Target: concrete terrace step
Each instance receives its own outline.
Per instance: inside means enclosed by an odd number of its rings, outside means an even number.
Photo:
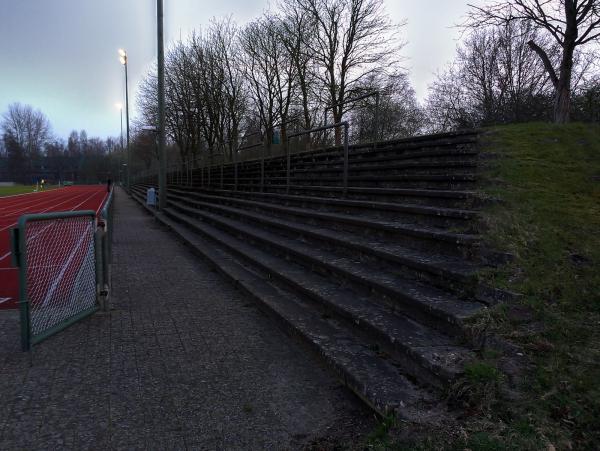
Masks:
[[[427,162],[444,161],[448,158],[457,158],[471,160],[475,158],[480,153],[476,149],[466,148],[467,149],[445,148],[417,151],[400,151],[395,153],[390,150],[384,153],[377,153],[372,151],[353,151],[349,153],[349,162],[360,164],[363,163],[370,164],[394,162],[419,162],[423,161]],[[341,162],[343,157],[343,152],[339,151],[334,153],[317,155],[309,159],[303,158],[295,159],[292,153],[292,162],[299,166],[317,165],[330,163]],[[249,165],[257,163],[253,161]]]
[[[384,155],[390,153],[406,153],[409,151],[416,153],[420,151],[424,152],[434,150],[441,150],[449,147],[456,150],[471,149],[473,144],[477,144],[477,134],[472,134],[459,137],[449,138],[431,137],[424,137],[420,140],[412,138],[404,140],[369,143],[358,145],[350,145],[349,150],[352,155],[369,155],[367,156]],[[343,151],[343,147],[339,146],[331,148],[297,152],[293,152],[293,157],[297,160],[301,159],[320,158],[325,158],[338,155]],[[278,157],[273,157],[268,160],[274,160]]]
[[[470,171],[477,166],[477,162],[471,161],[461,161],[454,160],[446,162],[420,162],[416,163],[412,162],[377,164],[357,164],[353,161],[349,161],[349,174],[369,172],[374,173],[407,172],[431,174],[435,171],[442,171],[447,173],[448,169],[459,170],[466,170]],[[342,163],[336,161],[335,164],[329,164],[325,167],[319,167],[315,165],[307,167],[298,167],[292,164],[291,171],[292,174],[316,173],[320,174],[341,172],[343,169]]]
[[[349,187],[344,199],[367,202],[400,203],[443,207],[448,208],[468,209],[478,205],[483,202],[479,195],[473,191],[425,189],[381,188],[355,187]],[[198,177],[191,186],[179,185],[169,185],[177,189],[192,191],[198,190],[226,195],[230,193],[272,196],[278,196],[286,191],[286,187],[265,187],[270,189],[263,192],[257,191],[257,184],[244,184],[238,183],[238,190],[221,190],[217,188],[208,189],[202,187]],[[290,185],[290,193],[305,197],[315,197],[329,199],[341,199],[343,195],[343,187],[319,186],[308,186]],[[156,185],[157,181],[153,181],[152,186]]]
[[[298,264],[270,254],[203,222],[193,222],[187,217],[166,209],[165,214],[180,223],[225,247],[234,255],[242,259],[299,294],[304,295],[316,303],[322,316],[328,317],[327,313],[337,315],[346,322],[344,327],[361,330],[360,335],[373,345],[380,346],[402,362],[404,371],[415,377],[424,377],[431,383],[444,387],[463,371],[463,364],[475,356],[471,351],[457,344],[455,340],[435,330],[422,325],[407,317],[391,309],[373,302],[317,274],[308,271]]]
[[[444,250],[450,254],[467,256],[474,254],[479,243],[479,235],[449,232],[443,229],[420,226],[393,221],[378,220],[360,217],[355,215],[332,213],[302,208],[288,207],[267,203],[244,201],[246,206],[253,206],[263,211],[289,219],[294,218],[310,224],[323,226],[335,231],[354,232],[363,236],[378,237],[389,243],[399,244],[403,243],[413,248],[420,249],[431,246],[432,252]]]
[[[190,248],[211,261],[256,299],[264,309],[321,356],[354,391],[380,412],[396,411],[402,417],[432,414],[439,388],[446,388],[462,373],[465,363],[474,358],[465,321],[494,303],[478,283],[477,272],[486,259],[486,250],[480,247],[478,206],[485,201],[477,192],[479,156],[477,131],[469,131],[350,146],[348,190],[342,189],[343,148],[338,147],[295,152],[300,146],[292,145],[290,186],[286,176],[287,158],[281,155],[212,167],[194,170],[191,177],[170,177],[168,204],[157,216],[188,243]],[[133,195],[142,201],[146,186],[133,188]],[[264,186],[260,183],[264,163]]]
[[[349,163],[349,177],[356,177],[370,175],[375,179],[387,176],[395,176],[409,175],[416,176],[421,175],[425,176],[432,175],[448,175],[448,171],[453,171],[452,175],[472,175],[474,170],[477,166],[477,162],[459,161],[452,161],[441,163],[437,162],[416,164],[412,163],[377,165],[357,165],[353,163]],[[307,175],[313,175],[313,178],[331,176],[331,175],[338,176],[343,172],[343,166],[338,162],[334,163],[336,164],[305,167],[298,168],[293,163],[290,170],[291,177],[303,177]],[[242,168],[238,168],[238,177],[244,179],[253,178],[260,179],[260,168],[250,169]],[[275,169],[268,169],[266,172],[270,178],[275,177],[285,177],[287,173],[286,167]],[[235,173],[233,168],[225,168],[223,174],[224,178],[233,179]]]
[[[476,164],[476,157],[479,152],[462,150],[442,150],[440,151],[431,151],[412,154],[389,155],[378,157],[367,154],[349,154],[349,168],[357,170],[362,170],[366,167],[370,169],[379,169],[397,165],[397,169],[427,167],[460,166]],[[320,158],[314,157],[297,159],[291,156],[291,164],[294,169],[315,169],[320,170],[331,167],[341,167],[343,163],[343,154],[339,152],[334,155]],[[238,171],[260,171],[260,161],[238,162]],[[266,170],[284,170],[287,166],[285,159],[265,163]],[[224,171],[233,171],[233,165],[229,164],[224,166]]]
[[[408,269],[413,278],[426,279],[434,282],[438,286],[447,287],[449,282],[454,282],[460,285],[467,284],[474,285],[476,264],[455,257],[443,256],[437,253],[429,253],[421,252],[399,245],[373,239],[368,239],[358,234],[331,230],[327,228],[314,226],[267,216],[239,208],[215,207],[209,203],[195,201],[184,192],[171,189],[170,193],[181,193],[176,196],[169,194],[170,199],[195,207],[204,207],[219,212],[228,213],[246,221],[250,221],[308,240],[316,241],[319,246],[329,246],[350,253],[352,257],[359,258],[367,256],[396,267],[399,265]]]
[[[180,187],[172,187],[186,193],[195,192],[224,197],[234,197],[252,200],[256,199],[288,205],[287,203],[311,205],[317,205],[325,208],[334,207],[349,210],[389,212],[415,212],[420,214],[451,217],[469,220],[478,219],[479,212],[474,210],[433,206],[426,206],[411,204],[403,204],[399,202],[388,202],[347,198],[342,199],[333,197],[324,197],[293,194],[262,193],[227,190]],[[468,199],[469,193],[445,192],[417,192],[411,191],[412,195],[451,197],[459,199]],[[383,194],[407,195],[404,191],[400,192],[392,190],[388,193],[383,190]],[[361,191],[360,189],[349,189],[352,193]],[[365,189],[363,193],[373,193],[373,190]],[[292,189],[297,188],[293,185]]]
[[[479,218],[476,211],[408,204],[369,202],[343,199],[321,198],[308,196],[288,195],[259,195],[221,190],[217,192],[207,192],[203,190],[188,191],[177,191],[182,194],[189,194],[197,198],[201,197],[209,201],[239,205],[248,205],[258,208],[274,206],[301,208],[313,211],[323,211],[341,214],[357,214],[364,219],[401,221],[447,227],[466,228],[470,226],[470,221]]]
[[[259,307],[280,324],[289,333],[301,341],[329,366],[342,382],[375,410],[383,415],[394,414],[401,418],[412,421],[424,422],[439,414],[439,405],[435,396],[411,382],[393,363],[382,357],[377,351],[366,346],[354,336],[334,322],[314,313],[312,307],[294,293],[266,282],[264,276],[248,269],[233,257],[226,246],[214,246],[215,240],[208,241],[198,234],[172,220],[164,214],[151,211],[161,223],[170,229],[187,244],[191,251],[204,258],[258,303]],[[135,195],[138,201],[142,201],[139,196]]]
[[[395,203],[406,199],[417,200],[419,204],[425,204],[433,206],[444,206],[450,204],[461,206],[476,204],[480,202],[479,196],[473,191],[426,189],[382,188],[354,187],[348,187],[346,195],[346,199]],[[308,186],[290,185],[290,192],[293,194],[301,194],[307,196],[334,198],[341,198],[343,195],[343,187],[319,186]],[[245,187],[255,187],[255,185],[243,185],[239,184],[237,189],[242,192]],[[285,186],[278,191],[285,191]]]
[[[224,231],[235,236],[242,236],[255,242],[257,246],[267,246],[272,251],[283,255],[307,267],[322,272],[326,276],[336,276],[367,291],[374,291],[385,297],[389,297],[389,304],[395,308],[401,309],[418,320],[439,328],[445,332],[461,336],[463,321],[486,307],[482,304],[459,299],[443,291],[411,281],[383,271],[370,269],[358,261],[343,257],[321,249],[316,250],[313,246],[266,232],[259,228],[201,210],[187,207],[171,202],[169,209],[177,209],[180,213],[206,221]]]
[[[439,189],[446,190],[456,189],[461,190],[470,189],[479,180],[475,174],[468,173],[464,174],[448,174],[419,174],[358,176],[350,174],[348,178],[349,186],[358,187],[381,188]],[[309,186],[342,186],[342,176],[341,171],[338,176],[317,176],[313,174],[292,174],[290,182],[292,185]],[[284,185],[288,182],[285,176],[273,176],[265,173],[265,184]],[[259,177],[239,174],[238,183],[243,185],[260,184]],[[211,185],[217,187],[220,183],[220,176],[212,176]],[[225,177],[225,183],[232,186],[234,182],[233,177]]]
[[[386,154],[396,153],[398,159],[403,159],[404,153],[409,158],[419,158],[419,152],[424,157],[431,157],[438,153],[450,152],[456,155],[474,155],[478,153],[470,147],[477,142],[477,133],[467,133],[445,138],[440,135],[433,135],[387,142],[362,144],[350,146],[350,158],[359,160],[366,159],[377,159],[377,155],[381,155],[382,161],[386,159]],[[339,158],[342,151],[342,147],[333,147],[292,153],[292,163],[299,163],[304,160],[312,164],[317,163],[320,159]],[[265,157],[265,167],[284,167],[286,158],[283,156]],[[240,162],[240,166],[260,167],[260,159]],[[225,164],[223,168],[231,168],[233,164]],[[219,166],[215,169],[221,170]],[[412,150],[412,154],[407,154]]]

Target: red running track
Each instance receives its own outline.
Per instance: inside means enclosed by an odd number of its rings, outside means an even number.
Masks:
[[[107,194],[106,185],[89,185],[87,186],[73,186],[49,191],[4,197],[0,197],[0,309],[16,309],[18,305],[18,270],[12,266],[10,247],[10,229],[16,226],[19,218],[24,214],[84,210],[93,210],[98,214],[106,200]]]

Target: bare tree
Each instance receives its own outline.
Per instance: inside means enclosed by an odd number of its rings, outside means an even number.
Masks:
[[[372,76],[365,80],[364,85],[365,92],[372,92],[377,91],[380,95],[379,110],[377,111],[373,97],[365,99],[349,114],[351,119],[353,139],[359,142],[372,141],[375,135],[377,140],[382,139],[392,140],[415,135],[422,131],[426,122],[423,110],[417,100],[415,92],[410,84],[407,73],[399,73],[383,76]]]
[[[501,123],[506,123],[545,119],[549,105],[552,87],[549,78],[544,69],[543,64],[535,54],[529,50],[528,41],[535,39],[552,49],[552,41],[528,24],[509,23],[505,25],[476,29],[458,49],[455,61],[437,77],[430,87],[427,103],[428,116],[435,122],[431,125],[434,131],[482,126]],[[559,53],[557,49],[550,52],[550,57],[555,61]]]
[[[302,112],[304,129],[312,129],[315,117],[317,102],[314,93],[316,76],[314,56],[311,51],[316,34],[316,24],[309,13],[297,7],[294,0],[282,2],[283,13],[281,17],[280,38],[287,50],[295,69],[299,99],[299,106]]]
[[[43,146],[50,136],[50,124],[46,116],[40,110],[34,110],[31,106],[18,103],[9,104],[8,110],[3,116],[3,120],[1,126],[3,133],[11,135],[19,146],[25,151],[27,158],[31,160],[38,157],[43,150]]]
[[[282,140],[286,135],[286,128],[289,118],[290,109],[296,90],[296,75],[294,62],[281,39],[282,27],[281,22],[273,15],[264,15],[263,17],[247,25],[241,36],[241,44],[245,53],[245,73],[250,85],[250,94],[255,104],[261,124],[265,131],[268,145],[272,142],[275,128],[280,125],[282,132]]]
[[[396,38],[397,27],[390,20],[384,9],[383,0],[289,0],[295,3],[295,7],[308,14],[313,22],[313,35],[306,42],[318,67],[317,75],[323,88],[327,94],[326,101],[331,108],[335,122],[340,122],[347,110],[346,99],[352,97],[363,79],[376,72],[383,72],[389,67],[393,66],[399,50],[399,43]],[[336,131],[336,144],[341,142],[341,129]]]
[[[534,40],[528,42],[529,47],[535,52],[543,63],[554,88],[554,119],[556,123],[564,123],[569,121],[573,72],[576,49],[592,42],[600,38],[600,0],[503,0],[484,7],[469,5],[473,8],[469,18],[469,26],[474,27],[503,24],[514,22],[526,22],[548,33],[560,47],[562,52],[560,60],[557,64],[552,61],[549,48],[542,45]]]
[[[190,44],[194,68],[191,79],[191,84],[194,90],[195,106],[194,110],[197,115],[203,140],[207,147],[211,162],[215,153],[225,140],[225,98],[223,88],[225,84],[225,71],[208,33],[204,36],[196,34],[192,38]]]
[[[240,135],[240,128],[246,111],[247,105],[244,72],[240,61],[242,57],[241,50],[238,45],[239,30],[231,18],[220,21],[213,21],[210,26],[208,40],[215,59],[222,66],[223,74],[222,95],[224,102],[222,106],[224,110],[224,123],[226,135],[225,143],[228,147],[230,160],[232,158],[233,152],[239,145]]]
[[[171,141],[177,144],[182,161],[199,152],[207,152],[211,161],[215,151],[228,148],[230,160],[241,142],[257,135],[270,146],[278,128],[284,142],[291,123],[306,128],[312,128],[326,105],[334,104],[334,119],[338,121],[355,106],[346,102],[349,96],[362,93],[374,75],[397,74],[396,53],[399,47],[395,34],[397,30],[383,10],[383,0],[280,0],[280,9],[278,13],[267,12],[240,30],[231,19],[214,20],[204,33],[193,33],[187,40],[177,43],[169,52],[166,60],[167,130]],[[156,77],[150,73],[141,85],[138,104],[146,124],[154,124],[156,116]],[[240,138],[241,130],[247,132],[245,138]],[[397,102],[403,96],[393,96]],[[342,138],[338,129],[336,138]]]

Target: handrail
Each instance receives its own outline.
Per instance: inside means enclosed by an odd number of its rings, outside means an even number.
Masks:
[[[373,141],[376,142],[379,138],[379,125],[380,117],[379,119],[380,99],[381,95],[380,91],[373,91],[363,95],[345,100],[341,102],[334,103],[326,106],[324,112],[324,123],[327,127],[327,111],[336,107],[342,105],[359,101],[371,97],[376,97],[375,116],[374,137]]]
[[[345,196],[347,192],[348,184],[349,149],[349,124],[346,120],[338,123],[330,125],[327,125],[295,133],[288,135],[286,145],[287,168],[286,179],[286,193],[289,193],[290,185],[291,161],[291,155],[289,147],[290,139],[296,137],[304,135],[309,135],[312,133],[340,127],[344,126],[344,154],[343,177],[343,195]]]

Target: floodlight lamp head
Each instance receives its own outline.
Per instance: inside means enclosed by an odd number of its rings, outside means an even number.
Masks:
[[[125,50],[121,49],[118,50],[119,56],[120,63],[124,65],[127,64],[127,53]]]

